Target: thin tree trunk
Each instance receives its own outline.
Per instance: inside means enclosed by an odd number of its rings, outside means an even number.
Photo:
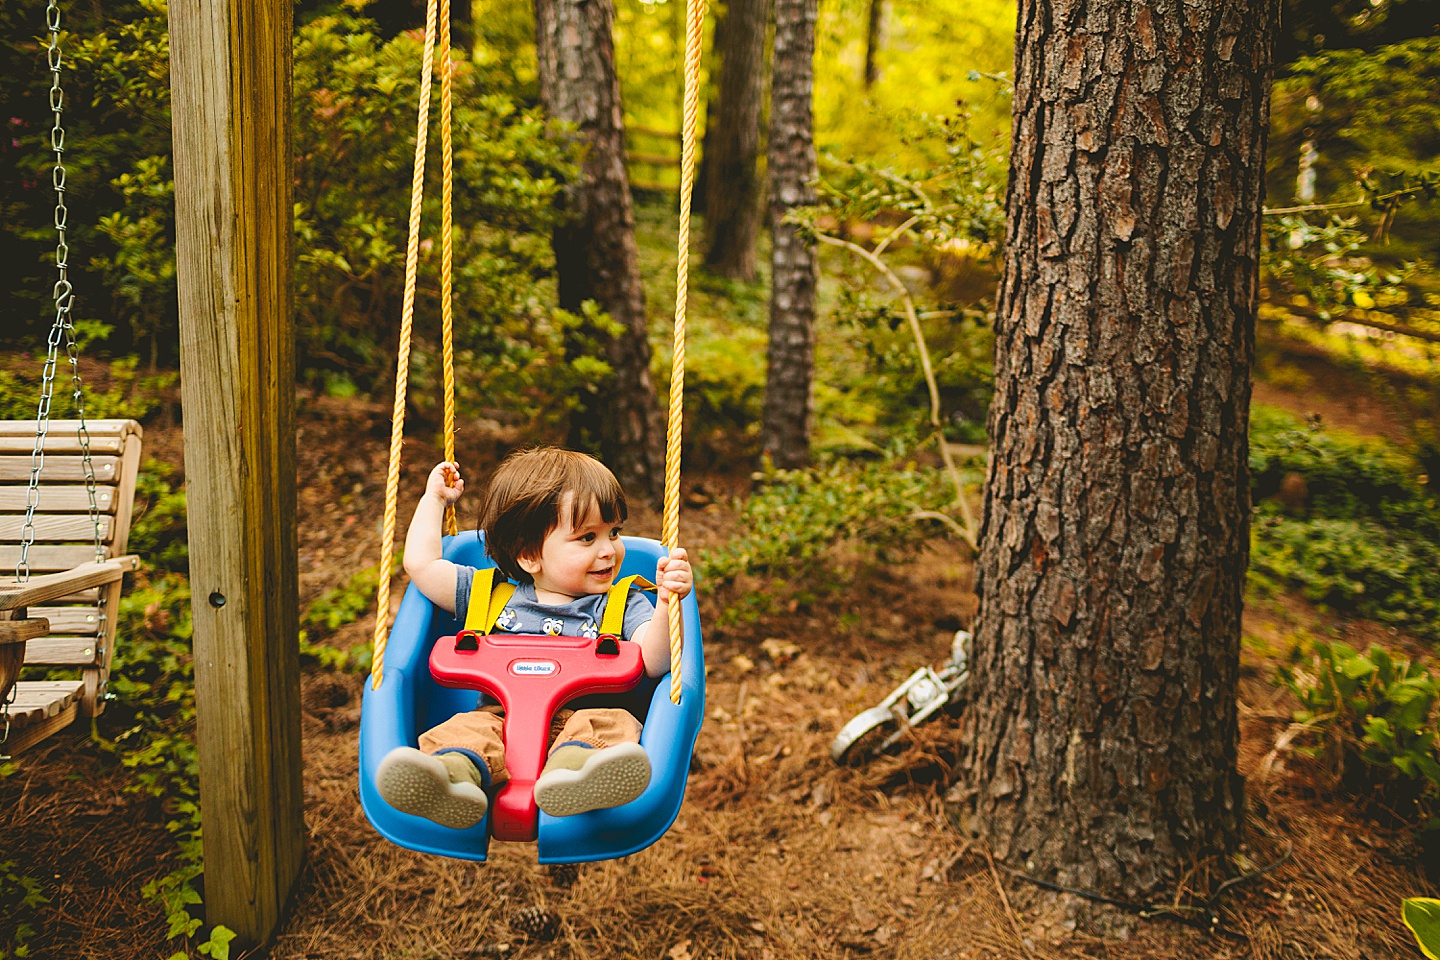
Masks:
[[[1296,201],[1303,204],[1313,203],[1315,199],[1317,174],[1316,166],[1319,159],[1318,144],[1316,138],[1322,106],[1319,97],[1313,94],[1307,97],[1307,113],[1310,120],[1305,129],[1305,137],[1300,149],[1295,197]]]
[[[719,84],[713,113],[714,127],[707,130],[706,186],[705,197],[707,245],[706,266],[716,274],[749,282],[756,278],[755,243],[761,221],[761,183],[758,169],[761,109],[764,77],[764,41],[769,9],[769,0],[731,0],[721,28],[717,28],[717,54],[721,60]]]
[[[768,157],[772,239],[772,285],[766,389],[762,430],[763,447],[777,466],[791,468],[804,465],[809,459],[810,419],[810,386],[813,361],[813,328],[818,268],[813,244],[785,219],[790,210],[815,203],[813,183],[816,173],[812,111],[814,30],[818,15],[818,0],[775,0],[775,34]]]
[[[452,0],[452,44],[458,49],[473,53],[475,46],[476,34],[474,26],[474,13],[473,6],[474,0]]]
[[[879,80],[878,53],[883,44],[885,0],[871,0],[869,8],[864,71],[864,86],[867,91]]]
[[[995,394],[988,424],[992,445],[977,580],[980,598],[967,757],[970,822],[1002,860],[1045,880],[1137,899],[1171,889],[1193,865],[1221,870],[1242,829],[1242,782],[1236,771],[1238,654],[1248,541],[1248,423],[1273,37],[1278,21],[1277,0],[1022,0],[1018,15],[1006,266],[997,301]]]
[[[730,21],[728,16],[718,17],[713,30],[709,59],[705,63],[705,71],[709,78],[704,90],[705,114],[696,173],[692,193],[693,210],[708,210],[708,186],[710,177],[709,170],[712,156],[715,152],[715,143],[719,95],[720,51],[730,45],[727,37]]]
[[[566,189],[563,200],[570,218],[553,236],[561,308],[578,313],[586,300],[594,300],[625,332],[613,338],[598,330],[584,330],[571,351],[583,349],[583,340],[601,340],[614,374],[572,417],[572,443],[598,442],[602,456],[632,495],[655,496],[662,476],[663,426],[649,370],[651,355],[634,230],[633,205],[625,163],[623,118],[612,41],[613,8],[609,0],[535,0],[537,53],[542,102],[548,115],[573,125],[586,148],[581,180]]]

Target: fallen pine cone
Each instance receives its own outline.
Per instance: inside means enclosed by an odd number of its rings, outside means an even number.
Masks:
[[[548,876],[550,881],[554,886],[564,889],[571,887],[577,882],[579,875],[579,864],[570,863],[548,865]]]
[[[540,907],[528,907],[519,911],[512,922],[514,928],[532,940],[549,941],[555,938],[559,930],[560,918],[553,912]]]

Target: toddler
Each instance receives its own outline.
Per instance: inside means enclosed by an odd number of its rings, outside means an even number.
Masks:
[[[525,634],[598,637],[608,593],[626,553],[620,534],[628,512],[624,494],[615,475],[589,455],[553,448],[537,448],[510,455],[498,468],[482,503],[480,520],[487,551],[502,574],[519,584],[494,626],[497,631]],[[473,827],[488,810],[487,792],[506,782],[502,708],[482,706],[454,716],[419,736],[419,750],[400,746],[386,755],[376,774],[381,796],[395,808],[453,828]],[[566,709],[556,715],[548,758],[533,791],[538,808],[556,817],[625,804],[641,795],[651,778],[648,757],[639,743],[641,724],[624,709]],[[470,596],[476,569],[444,560],[440,554],[444,508],[458,500],[465,488],[456,464],[442,461],[431,472],[407,534],[403,564],[413,583],[431,602],[455,614],[463,624],[469,602],[487,603],[490,598]],[[660,677],[670,670],[668,605],[688,595],[694,582],[685,550],[677,548],[659,561],[655,578],[659,593],[654,607],[635,590],[628,595],[622,638],[639,644],[647,676]]]

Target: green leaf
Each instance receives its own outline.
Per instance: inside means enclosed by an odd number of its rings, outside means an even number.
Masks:
[[[1356,656],[1345,660],[1338,665],[1341,671],[1348,679],[1357,680],[1367,676],[1375,671],[1375,666],[1368,658]]]
[[[1396,739],[1390,725],[1384,718],[1376,717],[1369,717],[1365,724],[1366,739],[1387,750],[1392,752],[1397,748]]]
[[[230,953],[229,944],[236,937],[236,933],[223,925],[217,925],[213,929],[208,940],[199,946],[199,951],[215,960],[229,960]]]
[[[1431,960],[1440,960],[1440,900],[1429,898],[1411,898],[1402,901],[1402,918],[1407,927],[1412,931],[1423,954]]]

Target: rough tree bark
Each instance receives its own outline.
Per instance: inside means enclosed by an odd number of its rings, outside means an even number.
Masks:
[[[734,280],[753,281],[756,275],[755,243],[761,220],[761,183],[758,169],[761,110],[764,80],[764,42],[770,0],[731,0],[724,18],[716,31],[716,54],[721,60],[719,82],[707,136],[705,208],[706,214],[706,265],[711,271]]]
[[[1004,861],[1045,879],[1136,899],[1170,887],[1190,865],[1233,849],[1241,828],[1242,784],[1236,772],[1238,650],[1248,539],[1248,420],[1273,35],[1278,22],[1277,0],[1021,0],[1018,16],[1006,266],[997,298],[995,393],[989,424],[992,449],[977,577],[980,598],[967,774],[969,820]]]
[[[585,331],[585,337],[608,343],[606,359],[614,369],[614,376],[572,416],[572,443],[598,442],[602,456],[632,496],[655,496],[663,476],[663,424],[649,370],[651,356],[634,231],[633,203],[625,163],[623,117],[612,41],[613,8],[610,0],[535,0],[537,51],[541,97],[547,115],[574,125],[586,150],[580,181],[566,188],[562,201],[570,218],[553,235],[561,308],[578,312],[585,300],[593,300],[626,331],[613,339],[598,331]]]
[[[762,436],[764,448],[778,467],[800,467],[808,461],[810,432],[810,388],[813,359],[813,319],[818,270],[813,243],[784,218],[794,208],[815,203],[813,181],[816,176],[812,110],[814,31],[818,15],[818,0],[775,0],[775,35],[772,74],[771,115],[767,157],[770,193],[769,211],[772,236],[772,284],[766,390],[763,412]]]

